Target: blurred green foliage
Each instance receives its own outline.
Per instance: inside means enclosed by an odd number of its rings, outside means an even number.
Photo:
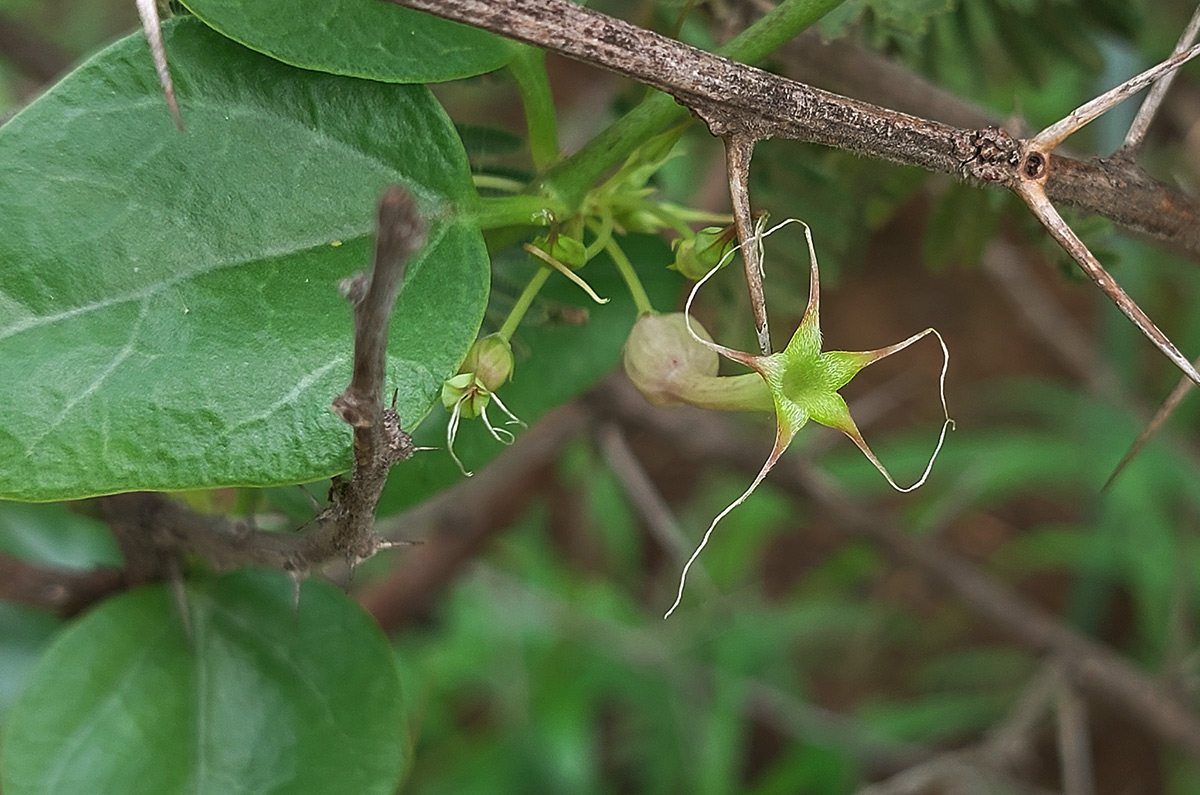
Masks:
[[[589,559],[567,553],[554,535],[548,505],[537,505],[449,590],[425,623],[394,638],[415,743],[412,769],[402,791],[417,793],[852,793],[881,757],[969,742],[1006,716],[1039,662],[978,629],[962,606],[943,600],[866,545],[825,539],[779,587],[765,588],[768,568],[823,526],[814,506],[766,486],[727,519],[701,562],[704,576],[677,618],[660,621],[679,565],[646,535],[615,476],[591,445],[579,442],[560,462],[555,483],[582,503]],[[1168,671],[1194,700],[1200,659],[1192,627],[1200,595],[1200,548],[1193,534],[1200,512],[1195,400],[1185,406],[1116,484],[1103,494],[1098,489],[1141,426],[1140,409],[1159,401],[1176,379],[1124,320],[1096,299],[1094,346],[1122,383],[1122,399],[1089,396],[1076,384],[1040,373],[960,382],[950,401],[965,416],[926,487],[895,505],[908,532],[952,539],[959,528],[992,528],[978,563],[1016,587],[1047,582],[1071,625],[1113,644],[1151,671]],[[826,35],[854,35],[1000,115],[1018,114],[1036,126],[1052,121],[1097,91],[1107,45],[1116,40],[1147,66],[1167,51],[1190,9],[1177,2],[1149,12],[1144,3],[1017,0],[851,1],[824,24]],[[904,210],[918,205],[927,221],[910,234],[926,266],[944,273],[973,265],[995,235],[1016,228],[1024,241],[1044,240],[1009,197],[934,181],[922,173],[789,142],[761,145],[753,173],[755,204],[812,223],[830,285],[872,272],[866,246]],[[1200,272],[1100,223],[1083,234],[1186,352],[1200,349]],[[87,520],[61,506],[4,507],[0,517],[0,550],[49,562],[77,546],[91,550],[73,563],[113,563],[113,550],[95,542]],[[26,20],[76,55],[91,49],[132,18],[126,3],[79,5],[70,25],[55,29],[51,6],[6,0],[0,12]],[[23,609],[0,605],[0,717],[59,622]],[[744,477],[713,469],[675,508],[689,539],[746,486]],[[703,164],[718,152],[697,128],[656,180],[669,197],[684,202],[702,186]],[[807,294],[802,249],[770,250],[769,294],[781,315],[800,314]],[[863,501],[891,498],[876,471],[846,444],[820,459],[825,470]],[[931,424],[871,438],[879,457],[898,473],[919,470],[928,453]],[[478,161],[517,151],[512,136],[469,128],[463,134]],[[1195,766],[1167,757],[1160,763],[1165,793],[1195,793],[1200,784]],[[28,90],[18,70],[6,63],[0,70],[0,100],[11,110]],[[260,506],[300,517],[305,506],[292,491],[270,490]],[[53,550],[27,546],[29,522],[55,525]],[[555,334],[551,310],[527,329],[531,350]],[[973,351],[1009,345],[1022,334],[1014,320]],[[722,318],[747,317],[738,292],[715,287],[712,296],[733,296]],[[573,361],[569,344],[539,362],[539,371]],[[536,383],[523,387],[534,415],[548,406]],[[555,384],[554,400],[583,388],[586,377]],[[693,13],[685,33],[697,41],[709,31]],[[853,720],[847,726],[830,720],[822,704]],[[390,493],[389,513],[410,500]],[[497,270],[499,301],[508,264]]]

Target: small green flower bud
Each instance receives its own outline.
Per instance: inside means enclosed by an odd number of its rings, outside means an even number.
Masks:
[[[538,237],[532,242],[533,246],[544,252],[571,270],[576,270],[586,264],[586,246],[579,240],[562,234],[552,235],[553,243],[546,236]]]
[[[511,379],[514,368],[514,359],[510,343],[496,333],[477,340],[469,351],[460,369],[460,374],[473,373],[486,389],[491,392],[497,391],[503,384]]]
[[[732,227],[709,227],[699,231],[692,237],[676,239],[673,245],[675,252],[675,259],[671,267],[693,281],[701,279],[724,259],[734,244],[735,238]]]
[[[622,186],[627,190],[637,190],[646,185],[649,181],[662,167],[665,162],[671,158],[673,149],[680,139],[687,125],[681,124],[665,132],[649,138],[630,155],[611,181]]]

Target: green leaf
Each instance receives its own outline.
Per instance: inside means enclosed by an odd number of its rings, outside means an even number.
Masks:
[[[309,69],[394,83],[428,83],[458,79],[492,71],[506,65],[515,55],[517,44],[481,30],[416,11],[373,0],[184,0],[184,4],[207,24],[238,42],[292,65]]]
[[[354,602],[330,585],[307,581],[294,609],[291,583],[283,575],[244,573],[187,586],[190,641],[166,587],[154,586],[125,594],[107,602],[62,634],[42,659],[11,713],[0,772],[4,795],[65,792],[128,795],[174,793],[379,793],[393,793],[408,762],[408,741],[397,669],[384,634]]]
[[[72,511],[62,504],[33,505],[0,501],[0,550],[21,559],[59,567],[85,569],[103,565],[120,566],[123,560],[110,529],[102,521]]]
[[[52,500],[139,489],[170,490],[228,485],[270,485],[318,480],[349,468],[350,432],[327,408],[350,378],[352,337],[351,310],[336,292],[339,280],[369,265],[375,201],[387,183],[403,183],[434,221],[429,244],[409,266],[391,328],[388,387],[400,389],[397,409],[408,428],[427,412],[443,380],[455,371],[480,326],[488,289],[488,262],[480,231],[454,212],[473,193],[464,152],[452,126],[427,90],[296,70],[242,48],[190,18],[168,23],[164,30],[186,128],[181,134],[172,125],[140,33],[105,49],[0,129],[0,406],[0,498]]]
[[[864,707],[860,718],[869,727],[893,739],[934,742],[964,737],[982,731],[999,720],[1011,706],[1014,696],[1010,689],[995,688],[976,692],[958,693],[932,693],[907,701],[899,701]]]
[[[0,601],[0,723],[5,722],[12,705],[23,688],[29,675],[63,622],[54,616],[27,607]]]

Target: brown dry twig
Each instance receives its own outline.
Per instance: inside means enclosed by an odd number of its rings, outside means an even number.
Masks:
[[[1067,675],[1063,675],[1058,683],[1056,711],[1059,759],[1064,795],[1094,795],[1096,790],[1094,780],[1090,729],[1088,723],[1086,704]]]

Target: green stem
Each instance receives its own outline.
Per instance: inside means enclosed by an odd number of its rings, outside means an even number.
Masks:
[[[635,107],[592,139],[573,155],[562,161],[547,173],[546,185],[552,195],[572,207],[579,206],[590,189],[606,174],[622,162],[639,146],[652,136],[687,116],[687,110],[675,102],[673,98],[660,92],[654,92]]]
[[[654,311],[652,304],[632,264],[615,240],[610,237],[605,248],[616,265],[630,292],[640,316]]]
[[[575,154],[562,161],[548,172],[546,183],[551,195],[555,196],[571,207],[578,207],[588,190],[646,140],[687,116],[687,111],[666,94],[654,92],[633,109],[596,136]],[[844,0],[784,0],[769,13],[725,45],[717,52],[731,59],[747,63],[757,62],[818,20]]]
[[[685,221],[664,208],[655,204],[643,201],[638,209],[651,215],[665,227],[672,229],[677,235],[684,237],[691,235],[692,231]]]
[[[682,402],[695,407],[710,410],[775,412],[774,400],[766,383],[757,372],[734,376],[706,376],[689,379],[684,387],[675,391],[674,396]]]
[[[717,53],[733,60],[749,64],[756,64],[841,4],[845,0],[783,0],[768,14],[721,47]]]
[[[552,272],[549,268],[539,267],[521,294],[498,332],[498,336],[507,342],[510,342],[520,323],[548,278]]]
[[[559,160],[560,155],[555,107],[545,67],[545,52],[532,47],[522,46],[508,67],[517,84],[525,112],[531,155],[536,169],[541,173]]]
[[[514,195],[510,196],[476,197],[471,203],[467,211],[470,219],[482,229],[493,229],[515,226],[546,226],[552,217],[564,217],[568,215],[566,206],[540,195]]]
[[[507,177],[487,174],[472,174],[472,182],[476,189],[485,188],[500,191],[512,195],[518,194],[525,190],[527,186],[526,182]]]
[[[587,248],[585,252],[585,260],[589,261],[608,245],[612,238],[613,224],[612,215],[607,208],[603,208],[601,222],[597,224],[590,224],[589,228],[595,236],[595,240]]]

